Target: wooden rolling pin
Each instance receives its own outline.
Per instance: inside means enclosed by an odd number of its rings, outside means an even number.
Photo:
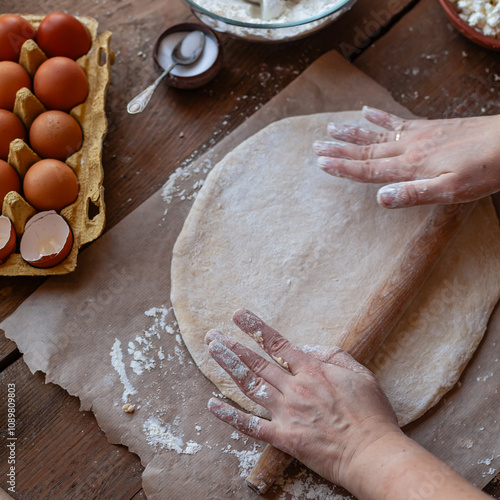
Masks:
[[[374,291],[344,331],[339,345],[360,363],[366,365],[376,353],[386,338],[393,329],[424,284],[441,256],[475,206],[476,202],[462,204],[436,206],[415,232],[385,277],[379,282]],[[268,444],[246,480],[247,485],[259,494],[264,494],[292,461],[294,458]]]

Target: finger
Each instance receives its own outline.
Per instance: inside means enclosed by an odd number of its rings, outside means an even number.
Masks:
[[[328,132],[333,138],[338,140],[360,145],[367,145],[376,143],[385,142],[389,139],[388,133],[378,133],[374,131],[355,126],[345,125],[330,123],[328,126]],[[390,131],[391,137],[394,137],[394,133]]]
[[[271,384],[281,393],[285,385],[289,383],[290,374],[274,364],[269,362],[255,352],[232,339],[215,330],[211,330],[206,334],[205,341],[209,344],[214,340],[218,340],[237,355],[240,360],[255,374]]]
[[[340,158],[318,157],[318,166],[327,173],[334,176],[353,180],[366,183],[375,183],[398,182],[412,180],[414,179],[414,173],[413,168],[407,166],[406,161],[403,156],[397,156],[395,157],[371,160],[351,160]]]
[[[435,178],[411,181],[392,184],[385,186],[378,191],[377,200],[380,205],[387,208],[400,208],[431,204],[451,204],[460,201],[470,201],[457,199],[457,193],[447,187],[447,182],[452,179],[455,174],[449,173]]]
[[[216,398],[211,398],[208,403],[209,410],[218,418],[222,421],[227,423],[239,431],[251,437],[264,441],[268,441],[272,431],[272,424],[266,420],[243,412]]]
[[[293,374],[297,373],[303,366],[309,362],[309,358],[305,354],[295,347],[286,339],[251,312],[244,309],[239,309],[233,315],[233,321],[240,329],[249,335],[279,364]]]
[[[404,153],[406,147],[399,141],[393,141],[363,146],[342,142],[332,141],[328,142],[324,141],[316,141],[313,145],[313,149],[318,156],[323,156],[356,160],[362,160],[377,159],[398,156]]]
[[[363,116],[369,121],[388,130],[395,131],[402,131],[405,127],[407,121],[397,116],[384,111],[379,109],[373,108],[368,106],[364,106],[362,110]]]
[[[239,358],[235,353],[221,342],[216,339],[211,342],[209,346],[209,352],[216,362],[230,375],[241,390],[251,399],[258,404],[265,405],[280,399],[280,392],[274,387],[252,372]]]

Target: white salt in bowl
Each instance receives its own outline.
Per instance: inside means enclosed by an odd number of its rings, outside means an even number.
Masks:
[[[253,5],[245,0],[184,0],[190,7],[195,16],[206,25],[218,32],[249,41],[276,43],[290,41],[308,36],[323,28],[336,20],[353,6],[356,0],[310,0],[306,2],[299,0],[287,0],[282,2],[283,12],[278,18],[266,21],[260,19],[260,7]]]
[[[198,60],[191,65],[186,66],[178,65],[166,76],[164,80],[167,85],[181,89],[193,89],[198,88],[207,84],[216,77],[222,66],[223,61],[222,52],[222,47],[215,33],[206,26],[195,23],[182,23],[171,27],[164,31],[157,39],[153,48],[153,62],[156,70],[161,74],[172,62],[172,53],[175,46],[180,40],[190,32],[195,31],[203,31],[206,35],[204,51]]]

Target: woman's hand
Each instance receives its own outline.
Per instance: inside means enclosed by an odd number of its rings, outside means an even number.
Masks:
[[[239,310],[232,317],[237,326],[257,341],[278,364],[269,362],[254,352],[216,331],[210,331],[206,337],[211,355],[232,377],[238,386],[250,399],[266,408],[272,415],[271,421],[252,416],[238,410],[217,399],[210,399],[209,408],[216,416],[247,435],[267,442],[295,457],[306,465],[331,481],[349,488],[349,464],[357,453],[390,434],[401,435],[394,412],[372,373],[339,348],[333,348],[321,355],[322,361],[300,350],[250,312],[245,310]]]
[[[241,390],[254,401],[269,410],[272,416],[271,421],[249,415],[215,398],[209,400],[209,408],[218,418],[251,437],[268,442],[295,457],[310,468],[329,480],[346,488],[361,500],[485,500],[489,497],[474,487],[456,472],[402,433],[399,429],[394,412],[372,373],[339,348],[334,348],[321,352],[320,359],[300,350],[248,310],[238,310],[233,317],[234,322],[257,342],[278,364],[269,362],[254,352],[216,331],[209,331],[206,337],[211,355],[232,377]]]
[[[497,135],[500,130],[500,116],[492,116],[437,120],[406,120],[377,109],[364,107],[363,114],[367,120],[384,128],[386,132],[378,133],[357,127],[330,124],[328,131],[336,141],[314,143],[314,150],[319,156],[318,163],[323,170],[332,175],[362,182],[379,183],[391,183],[378,191],[378,203],[387,208],[396,208],[438,203],[445,204],[472,201],[500,191],[500,142]]]

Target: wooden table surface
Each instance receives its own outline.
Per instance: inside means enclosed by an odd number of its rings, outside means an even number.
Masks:
[[[355,65],[390,91],[394,98],[415,114],[431,118],[469,116],[500,113],[500,60],[497,54],[475,46],[454,30],[436,0],[361,0],[337,23],[304,40],[274,45],[250,43],[223,36],[224,66],[218,77],[205,88],[184,92],[161,85],[145,113],[134,118],[134,126],[125,110],[128,100],[149,84],[155,75],[149,56],[155,37],[168,26],[194,18],[182,0],[2,0],[0,13],[15,12],[38,14],[64,10],[76,15],[93,16],[100,22],[100,31],[113,31],[112,47],[116,54],[107,104],[109,128],[103,151],[108,230],[160,188],[172,172],[186,160],[196,158],[235,128],[293,80],[319,56],[332,49],[337,49]],[[0,436],[0,486],[7,490],[6,407],[7,383],[15,382],[17,394],[17,491],[13,496],[17,499],[62,499],[137,500],[146,498],[141,488],[142,467],[137,457],[122,447],[109,444],[90,413],[80,413],[78,400],[57,386],[44,383],[44,374],[31,375],[15,345],[2,334],[0,338]],[[37,278],[0,278],[0,321],[12,313],[44,280]],[[485,490],[495,498],[500,499],[498,476]]]

